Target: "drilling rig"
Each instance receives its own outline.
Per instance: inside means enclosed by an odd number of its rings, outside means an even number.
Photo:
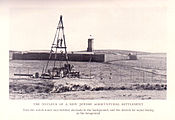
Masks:
[[[65,38],[63,22],[62,16],[61,14],[60,18],[56,31],[53,42],[51,48],[49,56],[49,58],[46,64],[43,68],[41,76],[40,77],[38,72],[37,72],[34,74],[13,74],[16,76],[27,76],[35,78],[50,79],[61,78],[68,77],[72,78],[77,77],[79,78],[80,77],[80,73],[77,71],[75,71],[74,66],[70,64],[69,65],[69,60],[68,58],[66,42]],[[60,64],[58,64],[58,60],[62,60],[60,62]],[[60,53],[61,54],[61,58],[57,58],[60,57]],[[63,61],[65,62],[63,65]]]
[[[42,71],[41,78],[48,78],[52,79],[56,78],[71,77],[78,77],[80,76],[79,72],[78,72],[74,70],[74,66],[70,64],[69,63],[67,51],[66,41],[65,38],[63,22],[62,16],[61,14],[60,18],[56,31],[53,42],[51,48],[49,58],[47,62],[45,67],[44,67]],[[58,54],[61,54],[62,58],[62,60],[59,65],[57,64],[58,60]],[[52,62],[53,64],[51,68],[49,68],[49,63]],[[65,65],[64,63],[63,65],[63,61],[65,61]],[[58,53],[59,51],[60,49],[60,53]]]

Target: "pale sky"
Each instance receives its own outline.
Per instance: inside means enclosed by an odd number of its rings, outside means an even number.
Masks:
[[[65,29],[65,33],[68,51],[77,50],[87,50],[87,40],[91,34],[94,38],[94,49],[111,49],[134,50],[142,51],[161,52],[166,52],[167,41],[166,34],[166,0],[102,0],[104,1],[96,0],[67,0],[66,2],[63,0],[49,2],[49,0],[35,1],[16,0],[16,1],[7,3],[10,7],[9,15],[10,23],[10,35],[9,50],[49,50],[53,41],[57,25],[59,21],[59,16],[63,14],[63,20]]]

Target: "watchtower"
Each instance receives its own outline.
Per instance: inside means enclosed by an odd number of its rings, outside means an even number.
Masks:
[[[92,52],[93,50],[94,38],[92,38],[91,34],[90,37],[88,40],[88,45],[87,52]]]

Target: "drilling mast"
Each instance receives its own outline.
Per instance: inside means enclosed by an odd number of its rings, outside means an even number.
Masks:
[[[64,77],[79,77],[79,72],[73,71],[72,72],[72,68],[75,66],[69,64],[68,59],[67,49],[65,37],[64,30],[62,15],[61,14],[59,22],[57,26],[56,32],[54,38],[51,48],[48,61],[47,61],[46,65],[43,69],[41,77],[45,78],[46,77],[50,78],[61,77],[61,78]],[[66,61],[66,65],[65,63],[64,66],[62,66],[58,67],[56,63],[59,60]],[[55,60],[53,61],[53,65],[52,69],[49,69],[48,67],[51,60]],[[57,54],[62,54],[60,55],[64,58],[63,59],[59,58],[57,58],[61,56]],[[57,52],[60,50],[60,53]]]
[[[80,75],[79,72],[74,70],[73,68],[74,66],[69,64],[68,59],[67,49],[65,37],[64,30],[63,22],[62,17],[62,15],[60,15],[60,19],[58,24],[57,27],[53,42],[51,46],[50,55],[49,53],[49,58],[46,64],[43,68],[41,76],[40,77],[38,72],[35,73],[35,75],[29,74],[15,74],[13,75],[22,76],[28,76],[36,78],[51,79],[57,78],[70,77],[78,77],[79,79]],[[58,65],[56,63],[58,60],[65,61],[67,62],[63,65],[59,65],[61,66],[59,68]],[[53,67],[51,64],[51,68],[49,68],[49,64],[51,60],[55,60],[53,62]],[[58,53],[58,50],[60,50],[60,53]]]
[[[69,64],[68,61],[67,49],[66,44],[65,36],[64,32],[64,28],[63,23],[62,16],[61,14],[60,18],[56,31],[55,35],[51,48],[49,58],[49,60],[48,60],[44,71],[46,72],[47,71],[49,62],[54,59],[54,67],[56,67],[56,62],[58,58],[57,57],[58,50],[60,49],[61,51],[60,51],[63,56],[65,57],[66,63],[67,64]],[[62,51],[63,49],[65,51]]]

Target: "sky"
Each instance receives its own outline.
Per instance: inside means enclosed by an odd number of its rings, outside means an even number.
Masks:
[[[60,15],[63,15],[63,19],[65,30],[65,34],[68,51],[73,51],[86,50],[89,36],[92,35],[94,39],[94,49],[110,49],[133,50],[141,51],[160,52],[166,52],[167,48],[167,28],[166,20],[167,14],[166,0],[100,0],[65,0],[67,1],[59,0],[55,0],[51,1],[45,0],[39,0],[35,1],[33,0],[27,1],[23,0],[16,0],[12,2],[6,2],[6,4],[9,8],[9,50],[49,50],[53,41]]]

